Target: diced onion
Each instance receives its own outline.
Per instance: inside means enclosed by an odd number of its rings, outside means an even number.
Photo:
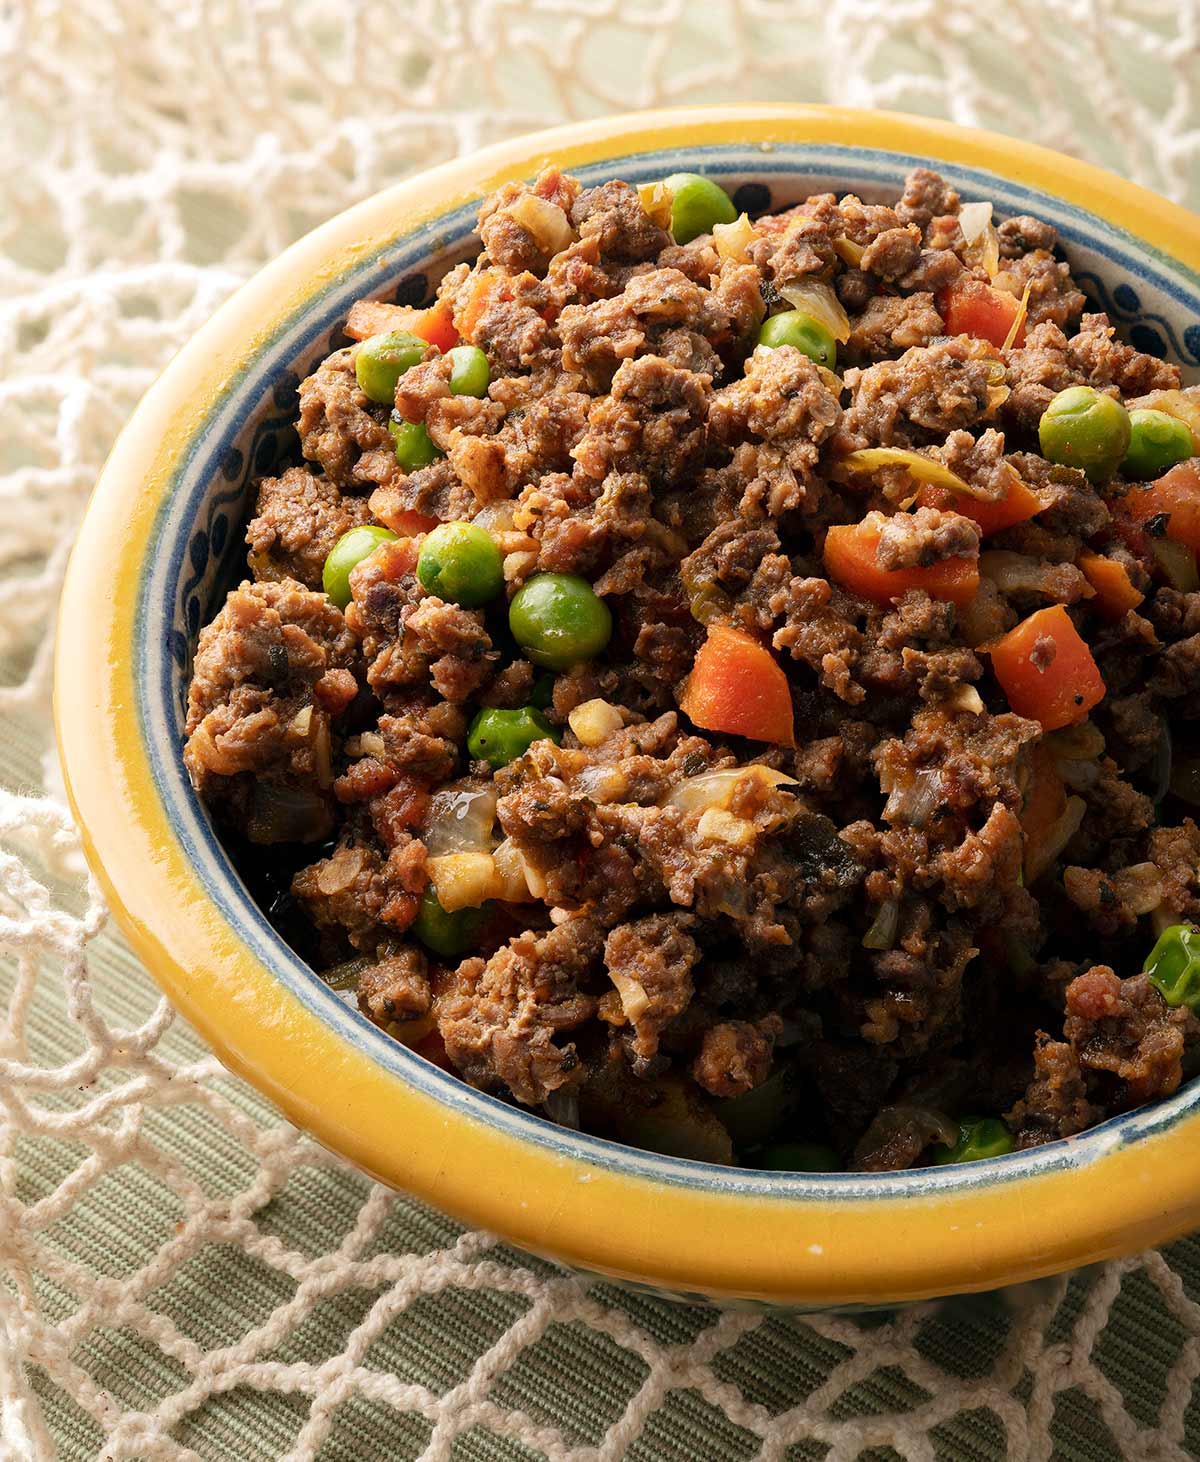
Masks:
[[[1165,538],[1149,538],[1149,548],[1163,574],[1170,586],[1180,592],[1189,593],[1200,589],[1200,579],[1195,552],[1185,544]]]
[[[1012,347],[1027,317],[1028,307],[1032,284],[1031,278],[1026,283],[1019,302],[1018,308],[1006,336],[1001,349],[1005,351]]]
[[[620,998],[623,1011],[628,1021],[633,1024],[644,1014],[650,1003],[646,990],[639,982],[619,971],[609,970],[609,976]]]
[[[1086,803],[1079,796],[1072,796],[1067,799],[1064,810],[1042,839],[1035,844],[1026,843],[1024,866],[1025,881],[1028,886],[1052,865],[1077,831],[1086,813]]]
[[[356,992],[359,978],[363,972],[376,962],[363,954],[330,967],[320,972],[321,979],[332,989],[339,992]]]
[[[480,510],[472,520],[473,524],[483,528],[491,534],[513,531],[514,525],[514,515],[515,503],[511,500],[500,500],[489,503]]]
[[[976,688],[972,685],[966,683],[958,685],[945,702],[946,706],[953,710],[979,715],[985,711],[985,705]]]
[[[492,831],[496,811],[497,793],[493,786],[481,788],[444,788],[433,796],[425,817],[421,836],[430,858],[463,852],[490,852],[494,842]]]
[[[1074,791],[1085,791],[1094,786],[1101,776],[1100,757],[1105,749],[1105,737],[1090,719],[1048,734],[1043,740],[1043,744],[1053,760],[1055,768],[1067,786]]]
[[[637,191],[642,207],[651,220],[661,228],[669,229],[671,224],[673,203],[673,191],[662,181],[640,185]]]
[[[721,260],[733,260],[740,263],[747,262],[747,249],[756,237],[756,230],[744,211],[737,220],[729,224],[714,224],[712,231],[714,245]]]
[[[1127,401],[1126,405],[1129,410],[1144,409],[1153,409],[1174,417],[1183,422],[1191,432],[1194,450],[1200,455],[1200,388],[1194,386],[1181,390],[1156,390],[1142,397]]]
[[[504,210],[533,236],[542,250],[552,256],[569,246],[576,236],[562,209],[532,193],[523,195]]]
[[[755,826],[753,822],[719,808],[710,807],[701,814],[697,827],[697,835],[702,841],[719,842],[735,847],[746,846],[754,840]]]
[[[543,1106],[548,1117],[557,1124],[576,1130],[580,1128],[579,1092],[573,1088],[561,1088],[548,1094]]]
[[[438,902],[447,913],[470,907],[478,907],[492,897],[496,881],[496,868],[491,854],[480,852],[458,852],[429,858],[427,864],[430,881],[436,891]]]
[[[843,261],[853,268],[859,268],[866,247],[844,236],[834,238],[833,245],[835,251]]]
[[[342,844],[320,868],[316,880],[319,892],[326,897],[331,897],[351,887],[361,871],[365,855],[362,847]]]
[[[582,744],[588,747],[598,746],[610,736],[624,727],[624,718],[619,709],[602,699],[596,698],[583,703],[569,713],[568,720],[571,729]]]
[[[823,384],[830,393],[839,399],[846,388],[844,380],[839,375],[818,363],[817,370]]]
[[[825,326],[839,343],[844,342],[849,338],[851,331],[850,321],[845,310],[832,287],[820,281],[804,279],[791,282],[781,287],[779,293],[794,309],[801,311]]]
[[[861,942],[864,948],[875,950],[887,950],[893,947],[899,923],[900,901],[894,898],[889,898],[882,903],[872,924]]]
[[[958,221],[966,243],[970,246],[980,239],[992,221],[993,206],[990,201],[965,203],[961,206],[958,216]]]
[[[680,782],[663,800],[662,805],[675,807],[685,811],[701,811],[709,809],[728,810],[736,798],[739,802],[750,792],[757,791],[762,795],[783,784],[795,785],[795,780],[784,772],[758,764],[747,767],[736,767],[703,773]]]
[[[898,781],[891,788],[882,815],[885,820],[894,824],[898,823],[918,828],[922,827],[945,800],[945,788],[940,771],[935,768],[920,768]]]
[[[1163,897],[1161,876],[1157,867],[1152,861],[1128,866],[1113,876],[1113,882],[1123,903],[1134,913],[1139,916],[1149,913],[1161,904]]]
[[[941,486],[966,496],[986,500],[978,490],[941,463],[916,451],[890,447],[876,447],[852,451],[840,459],[840,466],[854,473],[868,473],[891,467],[904,467],[915,480]]]
[[[1054,731],[1044,737],[1044,746],[1056,760],[1063,759],[1096,758],[1103,754],[1106,745],[1104,735],[1092,721],[1086,720],[1077,724]]]
[[[505,839],[496,848],[493,854],[494,874],[493,892],[489,896],[505,902],[514,903],[528,902],[532,897],[526,875],[526,866],[516,846],[511,839]]]

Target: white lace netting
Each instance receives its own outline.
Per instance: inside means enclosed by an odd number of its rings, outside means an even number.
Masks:
[[[1003,128],[1106,163],[1179,199],[1200,197],[1199,9],[1194,0],[1034,0],[970,7],[925,0],[755,0],[697,5],[681,0],[511,0],[405,5],[183,0],[172,8],[131,0],[8,0],[0,5],[0,653],[4,758],[0,799],[0,986],[7,996],[0,1061],[0,1458],[608,1458],[875,1457],[1184,1458],[1200,1452],[1200,1248],[1190,1242],[992,1301],[953,1302],[878,1321],[714,1316],[567,1277],[378,1189],[296,1134],[171,1020],[86,881],[49,745],[50,623],[74,523],[113,435],[172,351],[245,276],[307,227],[405,173],[497,137],[580,114],[690,99],[807,99],[907,108]]]

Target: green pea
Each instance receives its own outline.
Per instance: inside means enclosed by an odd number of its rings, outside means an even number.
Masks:
[[[1189,925],[1180,924],[1167,927],[1157,940],[1145,966],[1145,973],[1169,1006],[1186,1005],[1193,1009],[1200,1007],[1200,929]]]
[[[403,421],[394,414],[388,426],[395,443],[396,458],[400,467],[410,473],[426,466],[445,455],[433,442],[424,423]]]
[[[959,1120],[959,1140],[952,1146],[937,1144],[934,1161],[939,1165],[943,1165],[974,1161],[1002,1155],[1013,1151],[1014,1145],[1012,1136],[1004,1122],[997,1118],[968,1116]]]
[[[466,607],[475,607],[488,603],[502,592],[504,585],[502,556],[492,537],[481,527],[468,522],[454,522],[441,525],[431,531],[424,540],[417,563],[417,576],[424,589],[444,600]]]
[[[490,370],[487,356],[480,348],[470,345],[459,345],[448,351],[448,358],[453,362],[449,383],[452,394],[481,398],[486,395],[490,381]]]
[[[1161,411],[1150,409],[1137,409],[1130,413],[1130,442],[1122,467],[1123,476],[1133,481],[1151,481],[1176,464],[1196,454],[1191,431],[1182,421]]]
[[[838,1171],[841,1166],[837,1153],[831,1148],[821,1144],[804,1142],[791,1142],[772,1145],[763,1150],[760,1161],[763,1168],[773,1171],[785,1171],[823,1173]]]
[[[534,663],[545,668],[560,670],[594,657],[607,646],[612,633],[612,616],[607,606],[586,580],[576,574],[542,573],[528,580],[510,603],[509,622],[511,632],[525,654]]]
[[[672,191],[671,232],[676,244],[685,244],[700,235],[711,232],[714,224],[730,224],[739,216],[733,202],[725,191],[709,179],[699,174],[680,172],[665,178],[665,186]]]
[[[1058,393],[1045,410],[1039,424],[1039,439],[1043,456],[1053,463],[1081,468],[1094,484],[1106,481],[1123,461],[1130,444],[1131,430],[1129,414],[1117,400],[1088,386],[1074,386]]]
[[[355,374],[360,389],[374,402],[390,404],[394,401],[397,383],[402,375],[422,360],[429,347],[428,342],[406,331],[396,331],[370,337],[359,346],[355,360]]]
[[[444,910],[438,900],[435,891],[431,886],[423,895],[416,917],[411,926],[412,933],[433,952],[447,958],[461,956],[472,948],[490,911],[487,904],[477,908],[464,908],[451,913]]]
[[[370,525],[361,525],[349,530],[339,538],[327,556],[323,567],[322,582],[325,593],[338,608],[345,609],[352,598],[348,577],[354,568],[384,542],[395,539],[397,535],[387,528]]]
[[[817,363],[831,370],[835,369],[837,350],[836,341],[828,328],[810,316],[798,310],[792,310],[771,316],[764,321],[760,329],[757,343],[774,349],[788,344],[794,346]]]
[[[548,738],[560,745],[560,734],[535,706],[527,706],[519,709],[486,708],[478,712],[470,725],[467,746],[472,759],[487,761],[495,770],[506,765],[523,755],[534,742]]]

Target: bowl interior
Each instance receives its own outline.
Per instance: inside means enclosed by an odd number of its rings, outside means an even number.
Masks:
[[[905,1191],[925,1194],[967,1183],[999,1181],[1085,1162],[1169,1125],[1200,1102],[1200,1082],[1152,1108],[1115,1118],[1079,1139],[961,1169],[930,1169],[884,1175],[765,1175],[643,1153],[567,1130],[478,1092],[413,1056],[336,995],[284,943],[250,895],[187,780],[180,754],[187,688],[197,634],[244,571],[244,533],[254,481],[294,455],[298,383],[326,353],[347,342],[340,329],[353,301],[366,295],[415,305],[429,300],[443,272],[476,251],[474,203],[456,208],[409,232],[398,217],[395,238],[313,294],[264,341],[199,422],[156,517],[138,590],[135,678],[140,735],[170,821],[207,891],[256,956],[327,1024],[377,1061],[445,1102],[536,1143],[667,1181],[783,1197],[796,1195],[869,1197]],[[965,200],[991,199],[998,219],[1027,211],[1054,224],[1079,285],[1140,349],[1179,362],[1188,380],[1200,377],[1200,279],[1130,234],[1070,203],[987,171],[937,163]],[[853,192],[871,202],[895,198],[907,170],[925,160],[899,153],[812,143],[713,146],[627,155],[575,169],[586,186],[617,175],[636,184],[682,169],[712,174],[752,213],[786,206],[816,191]]]

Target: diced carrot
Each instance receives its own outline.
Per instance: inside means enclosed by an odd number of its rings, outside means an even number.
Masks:
[[[970,276],[964,276],[938,294],[936,302],[948,335],[966,334],[989,342],[998,347],[1004,345],[1020,307],[1020,299]],[[1019,346],[1024,343],[1025,327],[1023,323],[1018,330],[1013,344]]]
[[[455,316],[455,322],[461,335],[466,338],[473,338],[480,319],[491,302],[496,299],[511,298],[509,276],[496,269],[484,269],[479,271],[471,285],[466,299]]]
[[[884,571],[875,560],[883,524],[869,519],[855,525],[835,526],[828,529],[824,549],[824,561],[829,577],[841,586],[877,603],[886,605],[899,598],[910,589],[923,589],[932,597],[965,606],[976,596],[979,583],[978,560],[964,557],[949,558],[931,565]]]
[[[918,504],[955,512],[970,518],[978,524],[984,537],[1031,519],[1046,506],[1042,499],[1017,477],[1012,484],[1004,497],[994,501],[984,501],[936,484],[923,484],[917,498]]]
[[[347,335],[361,341],[375,335],[397,331],[409,331],[446,352],[458,342],[458,335],[454,328],[449,306],[441,301],[425,310],[373,300],[358,300],[352,307],[344,328]]]
[[[1077,563],[1095,591],[1095,604],[1100,613],[1109,620],[1118,620],[1141,603],[1145,596],[1135,588],[1124,565],[1114,559],[1085,551],[1080,553]]]
[[[415,312],[412,308],[375,300],[363,299],[355,302],[351,308],[345,327],[345,333],[355,340],[362,341],[375,335],[410,329],[410,321]]]
[[[1174,466],[1147,487],[1132,487],[1115,506],[1154,536],[1166,536],[1200,553],[1200,458],[1191,458]],[[1154,526],[1160,530],[1155,535]]]
[[[769,650],[749,633],[725,626],[709,625],[706,640],[698,652],[679,706],[698,728],[741,736],[787,747],[795,744],[792,703],[787,678]]]
[[[427,309],[415,312],[415,316],[412,322],[407,328],[442,351],[448,351],[458,344],[458,333],[454,326],[451,309],[446,301],[439,301]]]
[[[1047,732],[1082,721],[1106,693],[1106,687],[1090,651],[1062,605],[1054,605],[1032,613],[1007,634],[983,648],[990,654],[993,669],[1014,713],[1038,721]]]

